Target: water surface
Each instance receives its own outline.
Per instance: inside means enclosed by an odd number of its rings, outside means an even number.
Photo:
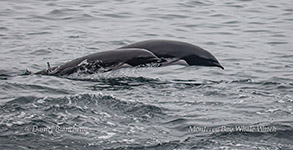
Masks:
[[[132,0],[95,1],[67,0],[36,1],[32,0],[1,0],[0,5],[0,56],[1,63],[0,74],[0,149],[244,149],[270,149],[274,150],[293,149],[292,141],[293,137],[293,48],[293,4],[291,0],[273,1],[234,0],[224,1],[175,0],[171,2],[159,0],[140,1]],[[149,39],[167,39],[188,42],[208,50],[217,57],[225,69],[193,66],[192,67],[172,66],[156,68],[128,68],[102,74],[88,75],[74,75],[66,77],[60,77],[33,75],[22,75],[27,68],[34,72],[44,69],[48,61],[53,66],[92,53],[114,49],[132,43]]]

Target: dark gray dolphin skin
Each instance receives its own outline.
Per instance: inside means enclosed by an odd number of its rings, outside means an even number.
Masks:
[[[139,42],[122,47],[119,49],[130,48],[140,48],[145,49],[150,51],[158,57],[161,58],[170,58],[174,60],[170,62],[167,62],[167,64],[171,64],[174,62],[184,59],[188,65],[209,66],[221,67],[223,70],[224,68],[214,56],[209,52],[197,46],[184,42],[168,40],[149,40],[145,41]]]
[[[90,74],[94,73],[98,71],[103,70],[103,72],[110,71],[114,69],[117,69],[124,65],[133,66],[137,66],[150,63],[156,63],[160,61],[160,59],[152,53],[151,52],[144,49],[134,48],[130,48],[132,49],[124,49],[120,51],[115,50],[100,52],[81,57],[68,62],[56,67],[51,68],[48,63],[48,69],[37,72],[34,74],[47,75],[54,75],[56,76],[69,75],[78,71],[83,71]]]

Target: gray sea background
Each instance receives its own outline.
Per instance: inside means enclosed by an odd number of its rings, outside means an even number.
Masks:
[[[287,0],[174,0],[170,1],[164,0],[109,0],[0,0],[0,149],[26,150],[35,149],[114,149],[118,150],[137,149],[187,150],[191,149],[212,150],[245,150],[249,149],[262,150],[293,150],[293,0]],[[110,72],[91,75],[74,75],[66,77],[60,77],[36,75],[21,75],[28,69],[33,72],[45,69],[47,61],[53,66],[59,65],[65,62],[88,54],[115,49],[125,45],[149,39],[164,39],[181,41],[195,44],[209,51],[216,56],[225,69],[195,66],[182,66],[176,65],[164,67],[126,68]]]

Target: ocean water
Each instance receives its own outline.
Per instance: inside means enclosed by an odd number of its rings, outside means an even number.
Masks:
[[[262,150],[289,150],[293,148],[293,0],[228,0],[224,1],[210,0],[175,0],[171,1],[155,0],[142,1],[136,0],[86,0],[0,0],[0,19],[0,149],[26,150],[31,149],[158,149],[175,150],[204,149],[243,150],[249,149]],[[26,69],[35,72],[46,68],[46,61],[54,66],[87,54],[114,49],[132,43],[151,39],[167,39],[187,42],[200,46],[215,55],[226,69],[194,66],[185,67],[176,65],[156,68],[127,68],[105,73],[90,75],[74,75],[63,77],[32,75],[22,75]]]

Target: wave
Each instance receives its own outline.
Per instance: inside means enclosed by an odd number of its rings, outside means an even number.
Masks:
[[[51,97],[33,97],[35,96],[20,97],[8,102],[1,106],[1,124],[9,123],[9,127],[10,126],[20,121],[23,122],[27,122],[36,123],[33,119],[48,121],[57,124],[63,121],[65,124],[66,120],[59,120],[61,116],[66,117],[68,122],[74,122],[74,116],[85,116],[80,120],[86,121],[86,118],[91,116],[102,117],[98,115],[104,112],[106,112],[112,115],[120,116],[123,118],[131,116],[141,120],[146,120],[150,119],[154,117],[159,117],[164,115],[165,108],[159,107],[154,105],[148,104],[141,102],[125,100],[120,99],[111,95],[104,95],[100,93],[98,94],[80,94],[72,96],[58,97],[57,98]],[[21,117],[16,114],[25,113]],[[41,115],[45,114],[47,116]],[[50,116],[49,118],[45,117]]]

